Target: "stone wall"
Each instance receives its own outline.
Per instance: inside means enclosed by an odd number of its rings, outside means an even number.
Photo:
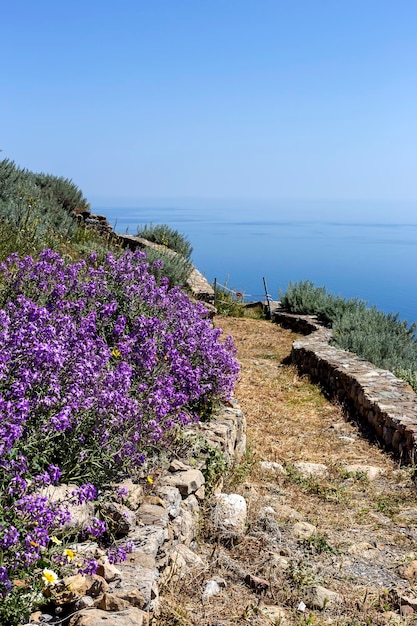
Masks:
[[[235,401],[226,406],[222,406],[209,422],[200,422],[186,427],[183,451],[179,445],[172,458],[155,470],[150,484],[146,479],[137,482],[127,479],[106,493],[106,499],[101,505],[101,511],[116,538],[125,543],[130,543],[133,548],[125,561],[114,567],[97,545],[88,542],[71,546],[75,554],[99,559],[100,567],[94,576],[78,574],[64,578],[54,589],[53,598],[54,607],[50,605],[48,609],[61,617],[39,611],[31,615],[30,623],[54,622],[63,618],[67,626],[96,626],[110,624],[121,626],[149,626],[153,616],[159,612],[161,584],[175,581],[191,569],[197,571],[204,569],[203,561],[193,550],[200,526],[201,507],[209,491],[217,494],[222,489],[222,472],[204,472],[213,457],[209,450],[218,449],[229,464],[239,460],[246,452],[246,425],[244,415]],[[91,502],[73,507],[73,529],[82,528],[97,512]],[[112,496],[120,492],[122,487],[125,494],[124,503]],[[205,475],[211,479],[206,483]]]
[[[388,450],[392,450],[404,462],[413,464],[416,458],[417,440],[417,396],[406,382],[394,376],[391,372],[377,368],[372,364],[353,354],[329,345],[332,334],[331,330],[320,325],[314,316],[291,314],[278,309],[273,312],[272,321],[305,335],[293,343],[291,358],[300,371],[309,375],[313,381],[318,382],[332,396],[338,399],[350,414],[360,422],[363,427],[370,428],[377,438]]]

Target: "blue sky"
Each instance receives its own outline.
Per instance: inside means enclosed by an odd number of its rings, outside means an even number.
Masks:
[[[132,203],[138,198],[319,198],[406,200],[417,201],[417,3],[413,0],[210,0],[60,0],[16,0],[3,5],[0,29],[2,48],[0,92],[0,154],[23,167],[72,178],[92,203]]]

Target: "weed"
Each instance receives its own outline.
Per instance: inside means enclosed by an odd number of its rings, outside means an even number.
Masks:
[[[238,485],[243,483],[250,473],[257,460],[255,453],[250,447],[248,447],[244,457],[238,462],[233,463],[228,470],[225,476],[225,489],[230,490],[235,489]]]
[[[338,554],[338,550],[329,544],[327,539],[323,534],[318,534],[305,539],[301,542],[304,548],[308,551],[314,554],[320,554],[325,553]]]
[[[353,471],[349,471],[342,469],[340,471],[342,478],[347,479],[353,479],[355,482],[359,482],[366,485],[370,483],[370,480],[368,475],[365,471],[361,470]]]
[[[286,466],[287,478],[291,483],[299,485],[305,492],[318,497],[326,501],[331,501],[341,503],[346,503],[346,495],[343,486],[337,486],[319,482],[315,476],[304,476],[299,472],[290,464]]]
[[[292,561],[289,566],[286,572],[294,585],[298,588],[315,584],[318,584],[319,582],[313,570],[309,564],[302,560],[298,561]]]
[[[205,447],[202,451],[205,457],[205,465],[202,470],[205,480],[205,488],[207,496],[211,494],[225,472],[227,468],[227,462],[223,454],[220,449],[207,443]]]
[[[392,518],[398,513],[400,509],[399,496],[379,494],[375,498],[376,505],[378,511]]]

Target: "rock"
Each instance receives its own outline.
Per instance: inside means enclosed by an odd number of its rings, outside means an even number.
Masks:
[[[399,572],[402,577],[406,579],[411,583],[414,583],[417,579],[417,560],[413,560],[405,566],[400,568]]]
[[[60,504],[68,508],[72,518],[62,527],[60,527],[60,532],[65,533],[69,531],[75,531],[79,532],[91,523],[94,516],[95,510],[93,502],[85,502],[79,505],[67,505],[71,498],[71,494],[74,490],[78,489],[77,485],[67,484],[56,485],[58,486],[51,485],[40,490],[40,495],[47,497],[50,502]]]
[[[69,623],[69,626],[144,626],[148,623],[147,614],[136,607],[129,607],[123,611],[114,613],[109,620],[109,616],[108,612],[98,609],[90,609],[84,610],[72,617]]]
[[[202,594],[202,601],[204,602],[211,598],[212,597],[221,594],[222,590],[220,586],[217,581],[211,579],[207,581],[206,581],[203,593]]]
[[[407,523],[412,522],[417,522],[417,508],[407,508],[398,513],[397,517],[398,521]]]
[[[367,479],[371,481],[376,479],[380,475],[385,473],[384,469],[379,467],[368,465],[356,464],[352,464],[354,465],[349,465],[345,467],[346,472],[356,474],[364,474],[367,478]]]
[[[105,580],[98,575],[88,576],[80,574],[65,577],[62,582],[56,585],[54,591],[54,602],[59,605],[72,603],[87,595],[92,596],[96,596],[106,591],[108,586]]]
[[[205,498],[205,487],[204,485],[195,491],[195,496],[198,500],[203,501]]]
[[[147,610],[152,608],[154,601],[159,602],[158,587],[156,583],[159,574],[156,567],[147,567],[142,559],[150,557],[139,552],[130,553],[127,560],[119,564],[119,568],[121,572],[121,580],[110,583],[109,592],[113,593],[124,599],[128,599],[131,591],[135,597],[139,593],[143,599],[143,608]]]
[[[200,514],[200,506],[197,499],[195,495],[191,494],[189,497],[182,501],[181,508],[190,512],[196,524],[198,523]]]
[[[169,520],[169,516],[168,511],[166,508],[159,505],[144,503],[139,508],[137,512],[137,521],[145,525],[154,526],[160,526],[166,528],[168,524]]]
[[[289,520],[293,519],[301,521],[303,517],[301,513],[289,506],[284,504],[280,505],[278,504],[273,506],[279,519],[284,520]]]
[[[171,519],[175,519],[180,513],[181,504],[182,500],[181,495],[179,491],[176,487],[166,485],[158,487],[156,491],[159,496],[164,500],[169,515]]]
[[[313,525],[306,522],[296,522],[293,526],[293,533],[296,538],[300,540],[304,540],[316,535],[317,533],[317,528]]]
[[[74,610],[76,611],[80,611],[87,608],[92,608],[94,605],[95,600],[90,596],[83,596],[77,600],[74,606]]]
[[[106,521],[107,527],[111,533],[117,536],[126,536],[136,528],[136,514],[123,504],[112,502],[105,502],[102,506],[102,515]]]
[[[175,459],[170,463],[169,468],[168,468],[170,472],[185,471],[192,469],[190,465],[188,465],[177,459]]]
[[[137,527],[129,536],[129,540],[133,541],[136,547],[142,555],[150,555],[155,559],[159,549],[160,549],[168,537],[166,528],[158,526],[145,526],[141,527]]]
[[[56,623],[57,619],[57,617],[49,614],[47,613],[42,613],[39,620],[39,623],[54,624]]]
[[[275,605],[271,605],[267,606],[263,606],[261,610],[266,615],[267,615],[274,625],[285,626],[289,624],[286,611],[282,607]]]
[[[348,553],[355,556],[359,556],[363,558],[374,558],[378,554],[378,550],[373,545],[368,542],[360,542],[353,544],[348,547]]]
[[[400,613],[402,616],[409,617],[413,615],[415,611],[414,610],[411,606],[407,605],[402,605],[400,608]]]
[[[29,619],[29,623],[39,623],[40,619],[40,618],[42,615],[42,611],[37,611],[32,613],[31,612]]]
[[[222,538],[237,538],[244,534],[247,516],[247,507],[245,499],[240,494],[223,494],[215,495],[215,506],[212,512],[212,520],[216,531]]]
[[[325,478],[328,474],[328,467],[325,465],[320,463],[304,462],[299,461],[293,464],[294,468],[298,471],[300,475],[306,478],[310,477]]]
[[[123,610],[129,606],[134,606],[141,609],[145,607],[146,603],[146,600],[143,594],[137,589],[132,589],[126,590],[122,589],[111,593],[106,593],[99,599],[95,602],[95,607],[107,611],[119,611]]]
[[[272,554],[271,559],[271,563],[272,567],[274,567],[282,571],[288,569],[289,565],[289,560],[285,557],[279,554]]]
[[[276,519],[276,514],[272,507],[263,507],[259,512],[257,522],[257,527],[261,528],[265,532],[270,536],[270,541],[276,542],[280,542],[281,538],[281,532],[278,523]]]
[[[174,535],[175,540],[188,546],[195,539],[196,535],[196,528],[195,521],[192,514],[186,509],[181,509],[181,512],[171,523],[172,528]]]
[[[96,608],[100,609],[104,611],[111,611],[109,612],[121,611],[129,607],[129,602],[120,597],[116,594],[111,594],[105,593],[95,604]]]
[[[303,595],[305,603],[309,608],[323,609],[333,607],[338,604],[341,604],[343,600],[341,595],[322,586],[310,586],[303,589]]]
[[[123,497],[123,502],[128,508],[132,510],[136,510],[142,502],[144,495],[143,486],[136,484],[130,479],[126,479],[116,485],[112,485],[115,491],[122,489],[127,491],[127,495]]]
[[[143,500],[142,504],[149,504],[159,506],[163,506],[161,507],[166,508],[166,504],[164,500],[158,495],[148,495],[143,498]]]
[[[91,583],[87,590],[87,595],[94,597],[96,597],[106,592],[109,586],[107,582],[100,576],[95,574],[86,578],[91,579]]]
[[[121,574],[119,569],[117,569],[114,565],[109,562],[107,557],[104,557],[100,560],[98,568],[96,573],[103,578],[108,583],[120,578]]]
[[[261,461],[259,464],[261,471],[266,472],[277,475],[286,475],[286,471],[282,465],[276,462],[268,461]]]
[[[257,593],[265,592],[269,587],[268,581],[262,578],[255,576],[251,574],[247,574],[244,579],[246,584]]]
[[[171,571],[176,573],[183,574],[193,570],[202,570],[204,567],[204,563],[202,559],[184,544],[178,544],[173,550],[170,555]]]
[[[195,492],[203,486],[205,482],[204,476],[200,470],[190,469],[189,470],[176,472],[171,475],[164,477],[164,484],[176,487],[180,492],[182,496],[187,496]]]

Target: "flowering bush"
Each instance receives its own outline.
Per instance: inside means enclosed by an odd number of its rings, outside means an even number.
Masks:
[[[39,495],[39,488],[58,481],[87,482],[74,496],[78,501],[94,498],[96,485],[144,461],[147,447],[158,442],[171,427],[199,419],[201,412],[216,399],[229,399],[238,371],[231,338],[219,342],[220,330],[213,329],[202,304],[195,303],[178,288],[169,289],[167,278],[155,279],[142,252],[127,252],[117,260],[110,254],[99,267],[96,255],[91,254],[87,261],[68,264],[55,252],[45,249],[37,260],[12,254],[0,268],[0,496],[4,494],[0,510],[0,594],[10,592],[12,576],[39,560],[51,537],[52,530],[65,522],[66,512]],[[19,528],[11,520],[11,512],[19,522]]]

